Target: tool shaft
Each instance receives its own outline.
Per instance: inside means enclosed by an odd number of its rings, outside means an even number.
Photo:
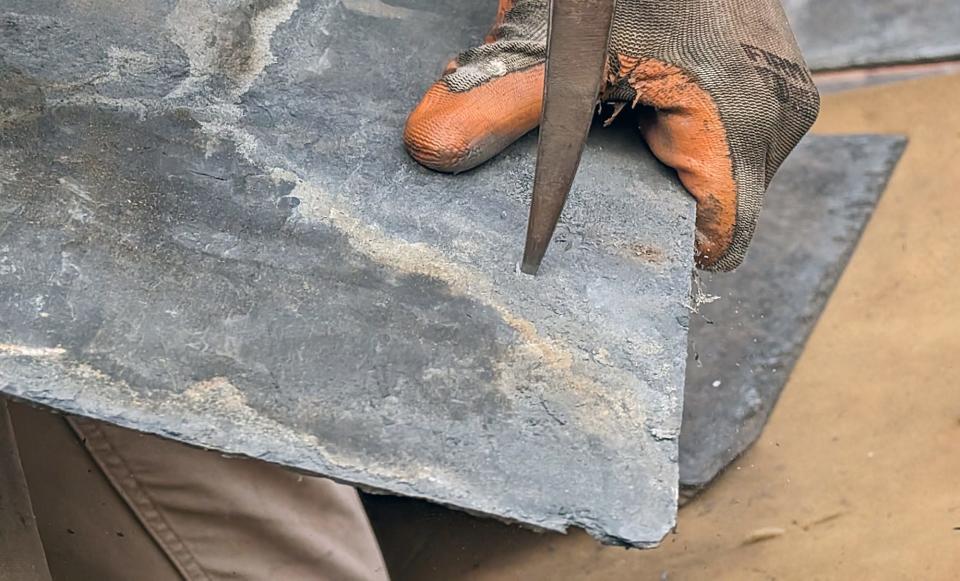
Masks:
[[[551,0],[549,19],[545,83],[533,193],[521,271],[528,274],[536,274],[553,235],[575,177],[592,120],[604,74],[609,36],[616,0]]]

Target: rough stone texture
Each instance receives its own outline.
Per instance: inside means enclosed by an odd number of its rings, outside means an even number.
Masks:
[[[457,49],[482,37],[493,15],[493,3],[410,0],[399,6],[372,0],[76,0],[4,0],[0,13],[0,390],[17,398],[230,453],[260,458],[372,489],[417,497],[542,528],[582,527],[603,541],[634,546],[654,546],[673,525],[678,491],[677,455],[686,349],[693,224],[693,202],[626,129],[597,132],[590,144],[566,216],[538,279],[515,274],[525,227],[536,140],[529,137],[480,170],[456,178],[432,173],[411,162],[401,149],[400,131],[407,112]]]
[[[916,62],[960,57],[960,3],[955,0],[872,0],[867,2],[852,0],[782,0],[806,60],[812,69],[834,69],[860,66]]]
[[[771,185],[751,250],[742,266],[734,273],[700,273],[699,295],[716,299],[701,305],[690,326],[690,356],[688,360],[680,454],[680,484],[694,491],[706,485],[759,436],[819,315],[823,309],[906,143],[903,137],[870,135],[866,136],[807,136],[790,156]]]

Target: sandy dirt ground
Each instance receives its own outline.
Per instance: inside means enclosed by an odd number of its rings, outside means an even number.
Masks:
[[[960,227],[960,75],[925,79],[825,96],[817,133],[906,133],[911,141],[855,254],[815,330],[761,439],[706,492],[681,510],[677,530],[655,551],[630,551],[599,546],[584,534],[537,534],[410,501],[374,504],[373,516],[395,579],[546,580],[569,579],[600,580],[800,579],[960,580]]]

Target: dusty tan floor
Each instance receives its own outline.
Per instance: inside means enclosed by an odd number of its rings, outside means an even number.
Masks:
[[[960,75],[923,80],[827,96],[816,132],[904,132],[912,139],[855,255],[817,327],[761,440],[704,494],[681,511],[678,530],[660,549],[644,552],[601,547],[583,534],[540,535],[435,510],[402,513],[405,526],[385,526],[384,546],[396,579],[546,580],[751,579],[951,580],[960,578]]]

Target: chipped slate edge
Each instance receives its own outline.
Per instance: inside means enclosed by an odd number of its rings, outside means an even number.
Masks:
[[[87,365],[66,360],[64,349],[0,344],[0,362],[4,363],[5,379],[0,388],[3,396],[57,412],[86,417],[184,443],[185,432],[190,434],[191,446],[216,451],[229,456],[255,459],[360,488],[372,494],[396,494],[429,501],[459,511],[537,530],[566,533],[569,527],[581,528],[603,543],[640,548],[654,548],[660,542],[639,542],[611,534],[584,515],[569,514],[550,519],[511,511],[492,513],[483,508],[496,503],[476,503],[465,497],[446,501],[442,485],[429,489],[383,475],[374,478],[373,471],[352,469],[348,458],[339,461],[325,449],[314,435],[299,432],[263,416],[248,406],[237,389],[221,378],[195,383],[183,395],[189,405],[175,410],[179,413],[189,409],[192,413],[184,418],[183,431],[168,429],[160,415],[128,410],[122,415],[111,413],[118,401],[139,397],[137,393],[123,382],[110,377]],[[248,432],[237,430],[222,415],[195,413],[215,406],[222,412],[226,401],[232,414],[244,417],[243,426],[256,425],[258,435],[267,434],[266,438],[243,438]],[[234,444],[228,447],[205,440],[196,434],[219,434]],[[64,389],[74,391],[72,398],[58,396]],[[61,386],[57,391],[42,387],[55,382]],[[303,454],[305,449],[318,451],[308,457]],[[163,402],[168,408],[178,402]]]

